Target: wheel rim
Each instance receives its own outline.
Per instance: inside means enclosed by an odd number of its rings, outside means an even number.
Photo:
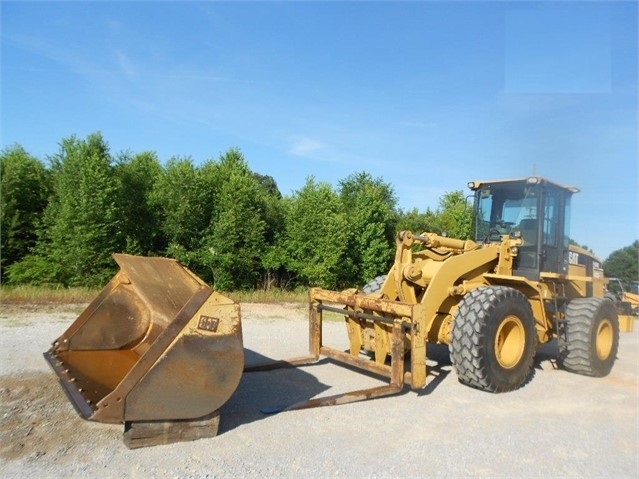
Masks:
[[[613,329],[612,324],[609,319],[605,319],[599,324],[596,339],[596,349],[597,355],[599,359],[603,360],[607,359],[610,354],[612,350],[613,344]]]
[[[495,343],[495,355],[500,365],[504,368],[509,369],[515,367],[520,361],[523,355],[525,347],[525,329],[521,320],[517,317],[512,315],[505,318],[501,323],[497,331]]]

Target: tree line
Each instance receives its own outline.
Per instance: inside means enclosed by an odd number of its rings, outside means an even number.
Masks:
[[[25,284],[67,286],[103,286],[118,269],[110,255],[115,252],[175,258],[220,290],[287,288],[318,286],[336,288],[360,286],[388,270],[393,259],[397,230],[448,232],[451,236],[466,238],[470,235],[471,211],[462,190],[444,194],[437,209],[401,211],[392,185],[363,171],[340,180],[336,187],[309,176],[302,188],[284,197],[272,177],[252,171],[240,150],[232,147],[218,158],[197,165],[189,157],[175,157],[163,164],[154,152],[112,154],[103,136],[96,132],[83,139],[73,136],[61,140],[58,152],[48,157],[46,163],[29,154],[20,144],[3,149],[0,159],[1,229],[0,273],[3,284]]]
[[[320,286],[330,288],[361,286],[389,269],[393,259],[396,232],[401,230],[445,232],[454,237],[469,238],[471,233],[471,209],[461,190],[443,194],[436,210],[400,210],[392,185],[363,171],[340,180],[336,187],[309,176],[302,188],[284,197],[272,177],[252,171],[240,150],[233,147],[219,157],[197,165],[188,157],[173,157],[163,165],[154,152],[112,154],[100,132],[82,139],[72,136],[61,140],[58,153],[48,157],[46,164],[28,153],[20,144],[5,148],[0,155],[0,277],[2,283],[66,286],[102,286],[117,270],[111,254],[116,252],[176,258],[209,283],[222,290]],[[627,288],[639,277],[639,240],[612,253],[603,265],[607,276],[620,278]]]

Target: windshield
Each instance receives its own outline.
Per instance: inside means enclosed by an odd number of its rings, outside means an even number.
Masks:
[[[515,231],[520,231],[529,244],[536,242],[537,232],[538,204],[538,189],[531,186],[522,187],[521,182],[514,185],[489,185],[479,190],[477,194],[476,241],[499,241],[501,235],[509,234]]]

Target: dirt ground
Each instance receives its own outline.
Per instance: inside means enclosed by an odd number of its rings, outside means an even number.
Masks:
[[[305,399],[383,384],[379,379],[325,360],[304,368],[245,374],[234,396],[222,407],[220,433],[214,438],[134,450],[127,449],[122,441],[123,426],[86,422],[76,414],[42,355],[85,306],[0,306],[0,477],[231,477],[565,477],[637,477],[639,473],[639,330],[621,334],[618,358],[610,376],[596,380],[555,369],[556,345],[547,345],[539,352],[533,379],[521,389],[511,393],[495,395],[473,390],[458,383],[444,347],[429,347],[429,383],[424,391],[406,391],[398,396],[347,405],[266,415],[260,410]],[[279,359],[307,353],[306,307],[287,304],[274,305],[242,304],[244,339],[248,364],[264,357]],[[324,342],[344,348],[347,340],[343,323],[331,322],[324,326]]]

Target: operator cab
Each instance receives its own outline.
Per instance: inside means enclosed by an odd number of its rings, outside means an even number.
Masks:
[[[522,179],[487,182],[471,182],[467,185],[475,192],[474,211],[474,240],[479,243],[500,243],[504,235],[524,239],[514,263],[513,274],[533,280],[539,280],[541,272],[568,274],[569,228],[570,197],[579,190],[573,187],[564,187],[540,177],[529,177]]]

